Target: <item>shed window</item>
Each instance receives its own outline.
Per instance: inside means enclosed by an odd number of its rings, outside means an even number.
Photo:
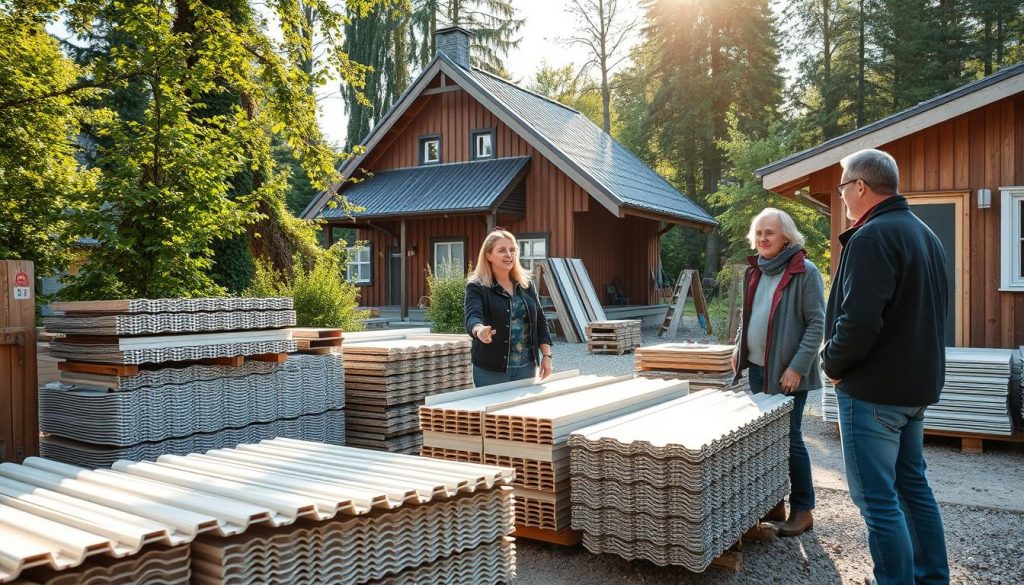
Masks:
[[[471,142],[473,150],[472,155],[472,159],[485,159],[494,158],[494,129],[484,129],[482,130],[473,130],[471,134],[472,139]]]
[[[1024,186],[1001,187],[1001,239],[1003,243],[1001,251],[1001,290],[1010,291],[1024,292]]]
[[[371,255],[369,246],[354,246],[348,248],[347,279],[351,282],[358,284],[369,284],[371,281]]]
[[[420,163],[425,165],[428,164],[437,164],[441,162],[441,136],[420,137]]]
[[[465,275],[465,244],[463,240],[453,240],[449,241],[434,241],[433,268],[434,275],[442,276],[461,277]]]
[[[539,261],[547,258],[547,239],[544,237],[523,236],[517,238],[520,249],[520,262],[524,268],[532,271]]]

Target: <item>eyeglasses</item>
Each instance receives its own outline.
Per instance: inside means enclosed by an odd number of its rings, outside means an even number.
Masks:
[[[857,178],[841,183],[835,187],[837,193],[841,198],[843,195],[842,189],[847,185],[854,183],[858,181],[863,181],[866,186],[871,187],[871,185],[865,180],[861,178]]]

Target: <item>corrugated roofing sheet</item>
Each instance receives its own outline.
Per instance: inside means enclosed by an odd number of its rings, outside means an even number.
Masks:
[[[626,206],[655,213],[671,215],[715,226],[715,220],[703,209],[677,190],[667,181],[625,147],[612,138],[581,113],[550,100],[522,89],[507,81],[478,70],[472,70],[472,78],[522,120],[545,138],[583,171],[605,187]]]
[[[515,157],[471,162],[430,165],[377,172],[361,182],[346,184],[340,190],[350,203],[364,209],[351,215],[357,218],[395,216],[421,213],[486,211],[496,204],[501,196],[509,191],[530,162],[530,157]],[[320,218],[343,218],[348,216],[341,207],[323,209]]]
[[[408,504],[421,504],[511,484],[515,470],[369,451],[287,439],[274,439],[255,445],[186,456],[162,456],[155,462],[118,462],[113,470],[91,470],[34,457],[21,464],[0,463],[0,583],[12,580],[27,568],[40,565],[60,570],[79,565],[91,556],[121,557],[135,553],[148,543],[185,544],[202,534],[227,536],[244,533],[250,526],[277,526],[291,524],[303,518],[325,520],[341,515],[363,515],[374,509],[393,509]]]

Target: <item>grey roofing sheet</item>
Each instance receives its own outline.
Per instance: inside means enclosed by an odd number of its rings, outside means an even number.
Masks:
[[[472,70],[472,78],[573,162],[586,174],[591,176],[627,207],[674,216],[716,226],[715,221],[707,212],[681,193],[640,159],[594,124],[582,113],[522,89],[507,81],[477,70]]]
[[[1024,62],[1003,69],[980,80],[962,86],[870,124],[829,140],[819,145],[794,154],[753,171],[758,178],[818,154],[900,122],[917,115],[1015,76],[1024,73]]]
[[[530,162],[530,157],[515,157],[471,162],[429,165],[378,172],[361,182],[347,185],[340,190],[349,202],[365,209],[352,214],[355,218],[407,215],[420,213],[485,211],[491,208]],[[332,208],[325,207],[319,216],[325,218],[344,218],[346,214],[340,207]]]

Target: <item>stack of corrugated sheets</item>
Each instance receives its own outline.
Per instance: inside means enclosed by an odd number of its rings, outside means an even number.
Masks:
[[[657,345],[637,348],[635,352],[635,363],[637,372],[642,376],[656,378],[677,378],[690,380],[691,390],[716,389],[736,390],[748,386],[744,377],[737,385],[733,385],[733,373],[731,363],[731,358],[735,345],[727,345],[682,343],[665,343]]]
[[[0,583],[20,578],[50,585],[85,583],[104,573],[124,579],[94,581],[105,583],[270,583],[335,584],[444,582],[470,585],[511,582],[515,575],[511,489],[512,470],[289,440],[278,439],[200,455],[164,456],[155,462],[119,461],[112,470],[90,470],[38,458],[28,458],[23,465],[0,463]]]
[[[1012,364],[1011,385],[1012,385],[1010,407],[1011,413],[1014,418],[1015,428],[1016,432],[1024,432],[1024,347],[1014,352]]]
[[[628,320],[594,321],[587,325],[588,348],[591,353],[600,354],[622,354],[633,350],[641,345],[642,339],[642,320],[630,319]]]
[[[839,423],[838,404],[835,387],[828,380],[823,374],[823,386],[821,394],[821,401],[822,417],[825,422]]]
[[[679,565],[693,571],[702,571],[785,496],[788,486],[788,420],[793,401],[785,396],[723,391],[698,393],[576,431],[570,439],[572,463],[572,528],[583,531],[583,545],[594,553],[613,553],[628,559],[645,559],[660,565]]]
[[[568,435],[574,429],[675,398],[687,394],[687,383],[683,381],[650,380],[639,378],[604,378],[592,376],[575,376],[574,373],[536,386],[518,383],[488,387],[436,397],[420,410],[425,436],[424,455],[451,458],[472,457],[481,452],[485,463],[515,468],[516,522],[521,526],[558,532],[569,527],[571,516]]]
[[[1009,407],[1011,385],[1011,363],[1014,351],[1005,349],[947,348],[945,382],[939,402],[926,409],[924,423],[925,429],[959,432],[971,432],[998,435],[1012,435],[1012,423]]]
[[[239,367],[194,365],[189,367],[144,370],[135,376],[123,377],[67,374],[66,381],[75,380],[74,386],[55,382],[40,389],[40,430],[48,435],[43,442],[43,455],[63,461],[88,466],[108,466],[118,459],[150,459],[162,454],[182,454],[281,436],[344,444],[344,415],[345,397],[342,355],[292,355],[283,364],[248,362]]]
[[[150,459],[165,453],[181,454],[281,436],[344,444],[344,374],[341,354],[287,356],[296,346],[290,335],[295,316],[290,298],[224,298],[220,299],[167,299],[58,303],[52,306],[62,315],[46,319],[50,330],[66,335],[62,341],[52,343],[51,353],[71,360],[62,366],[61,380],[40,390],[41,453],[48,457],[85,466],[108,466],[118,459]]]
[[[472,387],[471,340],[467,335],[394,334],[389,337],[364,340],[357,335],[347,336],[343,349],[346,360],[346,431],[348,444],[405,453],[417,453],[422,443],[417,410],[427,396]]]

